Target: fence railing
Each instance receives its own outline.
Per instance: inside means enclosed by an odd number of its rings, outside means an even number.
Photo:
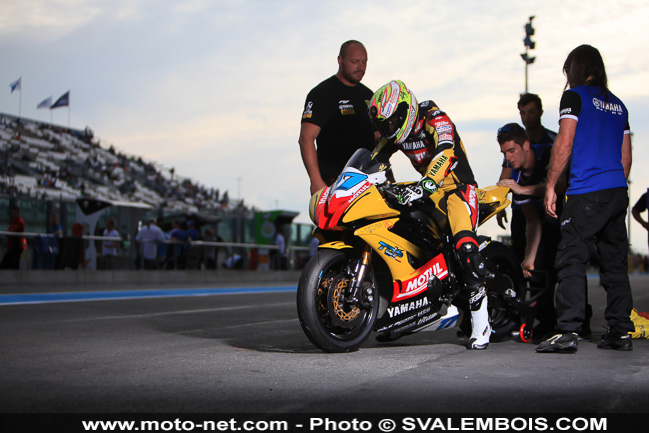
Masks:
[[[259,250],[279,250],[278,245],[268,244],[211,241],[197,240],[189,240],[185,242],[180,242],[175,239],[167,239],[163,241],[148,241],[146,240],[140,243],[151,243],[173,245],[179,246],[184,245],[191,247],[213,247],[229,249],[230,248],[240,248],[250,250],[256,249]],[[72,238],[90,241],[115,242],[122,242],[126,240],[121,237],[112,237],[91,235],[73,236],[60,236],[52,234],[48,234],[28,232],[20,232],[0,231],[0,236],[32,238],[51,238],[68,239]],[[289,268],[294,268],[296,252],[301,251],[307,252],[312,249],[308,246],[290,245],[286,246]],[[178,257],[174,256],[174,266],[177,267],[178,263]],[[133,256],[137,253],[132,253]]]
[[[217,242],[197,240],[198,241],[187,241],[187,244],[199,246],[236,247],[251,249],[259,248],[266,249],[278,249],[278,245],[266,244],[243,243],[229,242]],[[61,238],[62,236],[48,234],[24,232],[18,233],[16,232],[0,231],[0,235],[31,238],[40,237],[54,237]],[[124,241],[124,239],[120,237],[109,237],[90,235],[83,235],[79,238],[86,240],[109,241]],[[159,241],[145,241],[142,243],[150,243],[183,244],[174,239],[169,239],[161,242]],[[286,249],[293,250],[309,251],[309,246],[294,246],[288,245]]]

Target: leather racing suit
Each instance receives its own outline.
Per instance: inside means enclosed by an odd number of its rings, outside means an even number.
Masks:
[[[452,234],[456,252],[461,264],[469,300],[469,306],[472,312],[482,309],[486,293],[484,288],[486,272],[484,262],[479,252],[476,231],[478,220],[478,200],[476,192],[476,183],[462,142],[454,124],[446,113],[440,110],[433,101],[426,101],[419,104],[418,117],[409,136],[400,144],[389,143],[379,154],[379,158],[385,158],[400,150],[409,158],[414,168],[423,176],[414,190],[415,197],[427,198],[435,203],[433,218],[437,221],[447,220]]]

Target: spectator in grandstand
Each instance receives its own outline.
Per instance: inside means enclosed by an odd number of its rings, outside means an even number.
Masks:
[[[11,269],[18,270],[20,267],[20,259],[22,254],[27,248],[25,237],[8,235],[7,250],[1,263],[0,264],[0,269]],[[10,209],[11,221],[7,232],[24,233],[25,231],[25,222],[20,216],[20,211],[19,207],[14,205]]]
[[[213,270],[217,268],[218,251],[218,247],[214,245],[209,245],[204,248],[204,253],[205,269]],[[216,234],[214,229],[209,228],[205,230],[204,241],[209,242],[223,242],[223,240]]]
[[[203,246],[191,245],[194,241],[200,241],[201,237],[200,233],[195,227],[194,220],[190,219],[187,221],[186,240],[187,244],[185,247],[185,256],[184,261],[185,269],[199,269],[201,263],[203,250]]]
[[[286,270],[288,267],[288,251],[285,237],[283,232],[284,226],[277,224],[276,227],[276,234],[274,243],[278,247],[271,255],[273,269],[280,270]]]
[[[187,228],[186,233],[188,242],[200,240],[200,234],[196,228],[195,225],[194,221],[190,219],[190,220],[187,221]]]
[[[115,269],[117,250],[121,242],[117,240],[102,241],[101,266],[102,269],[110,270]],[[106,223],[106,227],[103,232],[103,237],[121,237],[116,229],[116,222],[115,218],[109,218]]]
[[[156,268],[159,269],[166,269],[167,263],[167,252],[168,246],[166,242],[170,239],[168,231],[162,228],[161,228],[165,242],[163,243],[159,243],[157,247]]]
[[[58,215],[55,213],[51,213],[49,219],[49,223],[47,231],[48,234],[51,234],[59,237],[63,235],[63,231],[62,227],[59,223],[58,219]]]
[[[56,265],[56,261],[60,251],[60,239],[63,234],[62,226],[58,222],[58,215],[55,213],[50,213],[48,223],[46,228],[47,236],[39,235],[34,240],[32,269],[54,269]]]
[[[162,231],[156,224],[156,218],[150,218],[147,224],[142,226],[135,239],[142,256],[143,264],[143,268],[146,270],[152,270],[156,269],[156,264],[158,243],[164,243],[165,239]]]
[[[168,252],[170,263],[170,268],[184,269],[186,254],[187,233],[182,228],[180,221],[174,220],[172,224],[172,229],[169,234],[170,240],[174,241],[177,245],[170,245]]]

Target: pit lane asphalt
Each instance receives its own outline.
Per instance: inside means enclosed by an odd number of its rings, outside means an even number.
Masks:
[[[533,345],[510,341],[491,344],[486,351],[467,351],[454,329],[416,334],[391,343],[377,343],[372,336],[358,352],[343,354],[325,354],[313,347],[298,324],[295,303],[295,280],[276,285],[283,291],[234,294],[222,294],[6,305],[0,305],[0,411],[4,413],[73,413],[77,412],[124,413],[555,413],[649,413],[649,340],[635,340],[632,353],[596,349],[596,343],[604,332],[604,291],[597,278],[589,280],[589,298],[594,310],[592,341],[580,342],[577,354],[536,354]],[[649,311],[649,275],[631,275],[635,306],[641,311]],[[176,289],[158,286],[123,287],[119,289]],[[75,287],[74,292],[97,291],[98,287]],[[44,292],[44,288],[21,288],[21,292]]]

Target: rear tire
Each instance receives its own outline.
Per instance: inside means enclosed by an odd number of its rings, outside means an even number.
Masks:
[[[366,274],[362,292],[369,288],[374,298],[371,303],[364,293],[360,293],[367,306],[345,302],[344,293],[351,279],[346,271],[348,264],[353,258],[338,250],[320,249],[308,262],[298,283],[297,298],[297,306],[299,321],[306,335],[315,346],[326,352],[348,352],[357,350],[370,334],[375,323],[378,311],[379,299],[370,268]]]
[[[526,295],[524,281],[521,266],[511,252],[509,248],[499,242],[492,241],[481,253],[490,272],[495,275],[495,280],[487,282],[488,292],[488,310],[493,333],[492,337],[496,342],[512,335],[512,331],[520,329],[521,324],[520,315],[517,309],[511,305],[511,300],[524,302]]]

